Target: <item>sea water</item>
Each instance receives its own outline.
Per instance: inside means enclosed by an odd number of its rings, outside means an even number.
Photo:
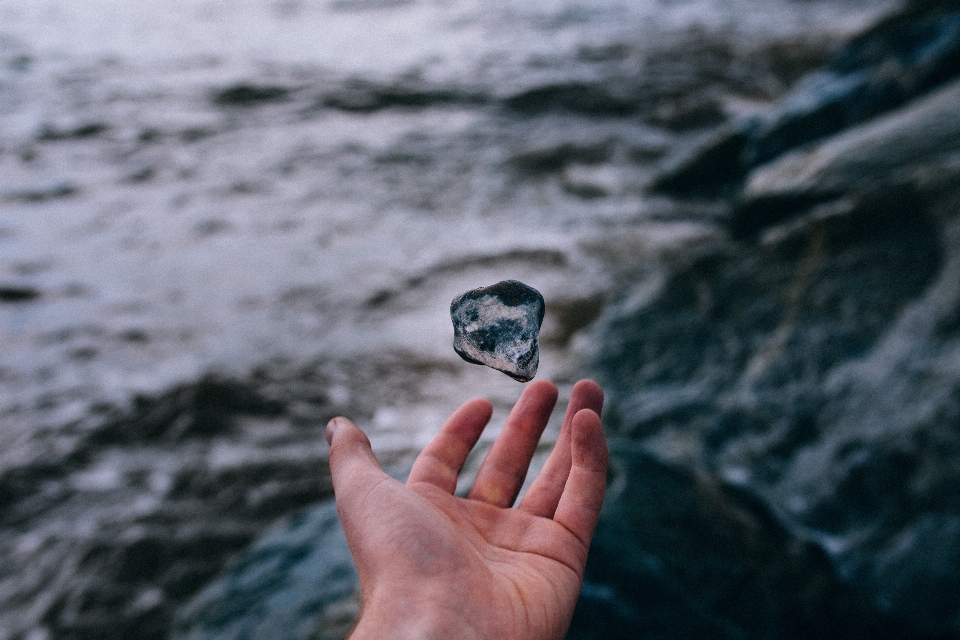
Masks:
[[[266,460],[299,475],[304,455],[321,465],[323,419],[346,412],[368,430],[380,455],[395,454],[400,470],[460,403],[479,394],[495,402],[491,439],[523,386],[498,372],[463,362],[453,350],[449,303],[460,292],[512,278],[533,285],[546,298],[539,376],[559,382],[562,398],[590,360],[592,327],[610,304],[639,305],[661,285],[661,257],[694,251],[723,232],[723,205],[673,202],[646,194],[646,186],[659,169],[726,121],[768,108],[801,72],[823,60],[831,46],[895,4],[847,0],[502,0],[167,0],[0,0],[0,500],[5,505],[0,534],[0,638],[43,633],[61,599],[80,601],[96,571],[80,561],[103,541],[144,534],[158,517],[178,536],[193,524],[173,501],[177,480],[207,469],[250,469],[248,502],[274,487],[257,474]],[[200,445],[184,437],[176,415],[159,445],[112,433],[108,447],[101,426],[111,419],[139,434],[138,416],[170,392],[201,393],[210,374],[275,394],[284,409]],[[149,589],[126,605],[167,602]],[[277,513],[263,510],[254,533]],[[547,430],[546,447],[557,432],[556,419]]]
[[[216,368],[242,373],[271,358],[368,358],[392,350],[464,367],[450,349],[445,305],[458,290],[525,276],[551,300],[585,299],[610,287],[612,244],[639,242],[629,260],[642,263],[659,245],[697,234],[687,223],[638,232],[656,208],[642,192],[649,174],[684,136],[639,114],[620,117],[596,97],[593,112],[549,107],[533,116],[502,108],[505,99],[541,88],[622,85],[640,97],[648,84],[652,102],[710,79],[697,77],[698,49],[725,43],[734,51],[812,35],[822,38],[850,32],[881,10],[876,3],[755,0],[534,1],[416,0],[66,1],[0,2],[0,285],[30,288],[41,295],[33,302],[0,305],[0,411],[6,432],[18,425],[70,421],[96,400],[122,403],[133,392],[156,391]],[[212,95],[235,84],[280,87],[287,98],[245,106],[217,106]],[[353,110],[322,107],[378,88],[414,98]],[[727,109],[763,106],[762,78],[740,95],[721,96]],[[546,375],[560,375],[562,354],[544,358]]]

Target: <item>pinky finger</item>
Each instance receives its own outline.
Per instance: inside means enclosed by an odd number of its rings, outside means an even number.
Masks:
[[[592,410],[582,409],[573,417],[572,444],[572,466],[553,519],[573,533],[587,549],[598,520],[606,485],[606,476],[608,457],[607,445],[599,416]]]

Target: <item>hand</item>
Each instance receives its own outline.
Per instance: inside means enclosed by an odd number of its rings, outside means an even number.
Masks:
[[[360,578],[364,605],[351,639],[436,639],[556,640],[565,636],[580,589],[588,550],[602,502],[606,478],[607,448],[599,416],[604,393],[595,382],[583,380],[574,386],[558,439],[547,461],[517,507],[512,509],[538,442],[559,395],[552,382],[534,381],[525,388],[483,463],[466,499],[454,496],[458,474],[493,412],[489,401],[473,399],[456,410],[416,460],[405,485],[383,472],[364,433],[346,418],[333,418],[327,426],[330,466],[339,514]]]

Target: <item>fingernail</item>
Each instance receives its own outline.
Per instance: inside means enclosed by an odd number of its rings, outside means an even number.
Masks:
[[[332,443],[332,439],[335,433],[341,426],[341,418],[337,417],[332,419],[328,422],[326,426],[325,435],[328,445]]]

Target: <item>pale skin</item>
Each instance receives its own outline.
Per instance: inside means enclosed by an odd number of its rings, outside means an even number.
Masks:
[[[334,418],[327,426],[330,466],[339,514],[360,577],[363,605],[350,640],[381,639],[558,640],[565,636],[580,589],[589,546],[600,510],[606,482],[607,448],[600,419],[604,393],[596,383],[584,379],[574,386],[557,441],[546,462],[518,504],[514,506],[538,442],[559,395],[554,383],[540,380],[527,384],[482,465],[466,498],[454,496],[458,475],[493,412],[489,401],[472,399],[455,411],[416,460],[405,485],[384,473],[364,433],[347,418]]]

